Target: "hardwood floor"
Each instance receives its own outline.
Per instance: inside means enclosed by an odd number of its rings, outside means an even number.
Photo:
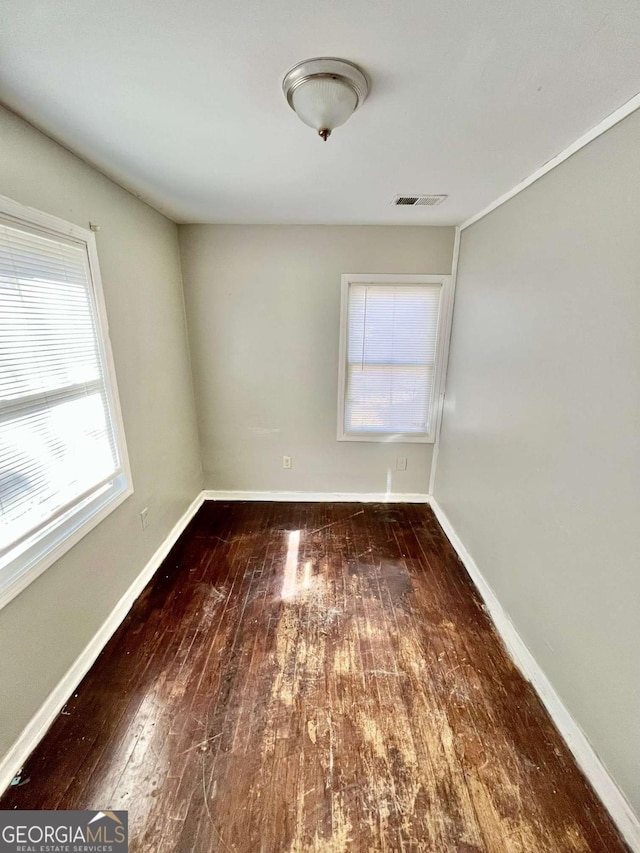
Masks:
[[[428,507],[411,505],[206,503],[26,765],[22,775],[29,783],[7,790],[0,808],[129,809],[131,851],[274,853],[392,851],[447,853],[616,853],[627,850],[529,686],[511,664],[465,572]]]

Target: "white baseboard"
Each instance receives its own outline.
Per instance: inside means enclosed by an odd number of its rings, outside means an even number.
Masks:
[[[204,500],[225,501],[267,501],[290,502],[351,502],[374,503],[429,503],[428,495],[420,493],[352,493],[330,492],[278,491],[230,491],[204,490]]]
[[[579,765],[628,844],[635,853],[640,853],[640,821],[591,745],[588,739],[563,702],[527,647],[475,562],[460,540],[447,516],[434,498],[430,497],[429,502],[437,519],[451,543],[480,594],[495,626],[513,660],[523,675],[532,685]]]
[[[165,539],[124,594],[101,627],[27,725],[9,751],[0,761],[0,793],[6,789],[44,735],[119,626],[142,591],[166,557],[204,501],[204,493],[201,492],[173,527]]]

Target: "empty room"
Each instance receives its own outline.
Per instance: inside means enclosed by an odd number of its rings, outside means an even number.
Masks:
[[[635,0],[424,0],[317,2],[306,0],[0,0],[0,853],[640,853],[640,4]]]

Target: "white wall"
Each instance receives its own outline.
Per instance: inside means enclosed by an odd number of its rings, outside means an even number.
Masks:
[[[201,488],[201,474],[186,334],[176,226],[11,113],[0,108],[0,194],[88,228],[89,220],[100,225],[97,244],[135,493],[0,612],[0,759],[106,619],[108,614]],[[143,534],[138,512],[149,506],[149,527]]]
[[[220,226],[192,225],[179,227],[205,482],[205,488],[228,490],[285,490],[323,492],[386,492],[388,484],[393,493],[427,492],[433,445],[336,441],[340,277],[342,273],[450,273],[454,232],[452,228],[350,226]],[[408,457],[407,471],[395,471],[397,456]],[[292,470],[282,469],[282,455],[292,456]]]
[[[635,113],[503,206],[463,231],[444,417],[434,494],[536,659],[635,808],[640,812],[640,194],[640,113]]]

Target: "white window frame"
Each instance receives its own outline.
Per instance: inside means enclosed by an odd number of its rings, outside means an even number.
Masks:
[[[339,349],[337,441],[424,443],[435,443],[444,397],[444,367],[447,336],[451,321],[451,275],[364,274],[359,273],[341,275],[341,303]],[[440,285],[441,289],[437,336],[435,376],[430,405],[431,418],[428,432],[423,434],[391,433],[364,433],[345,432],[345,399],[347,387],[347,357],[348,311],[349,289],[351,284],[392,285],[423,284]]]
[[[6,605],[129,497],[134,491],[116,380],[115,368],[108,331],[108,324],[94,232],[53,216],[0,195],[0,215],[3,219],[50,237],[71,240],[86,248],[102,359],[105,371],[105,385],[116,445],[121,463],[121,472],[108,483],[79,498],[71,507],[53,519],[42,529],[20,543],[5,556],[5,563],[0,568],[0,610]]]

